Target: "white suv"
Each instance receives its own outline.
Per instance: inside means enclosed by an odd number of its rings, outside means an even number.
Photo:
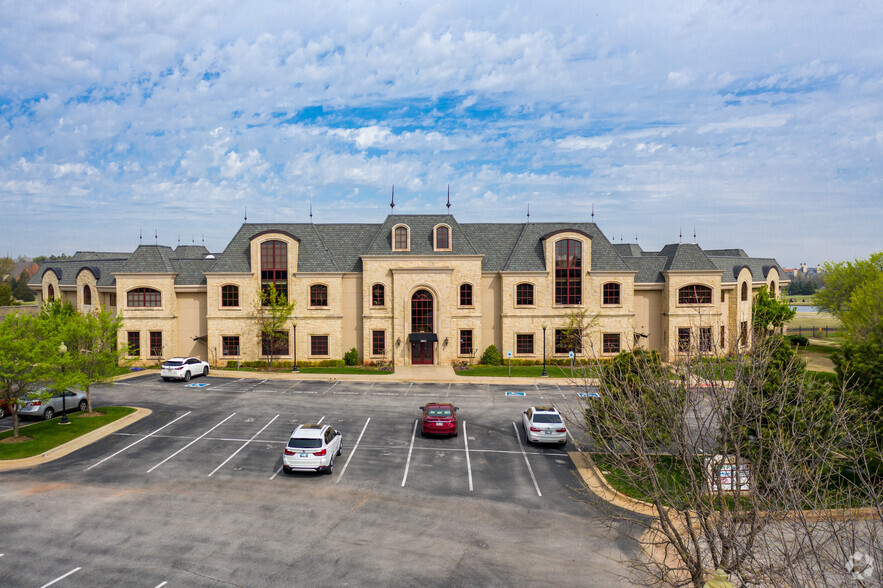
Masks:
[[[541,407],[531,407],[523,412],[522,423],[527,442],[554,442],[563,445],[567,443],[567,430],[559,412],[554,407],[539,406]]]
[[[197,358],[193,357],[174,357],[162,363],[161,370],[161,377],[166,381],[177,379],[188,381],[194,376],[200,375],[208,377],[209,367],[208,363]]]
[[[342,436],[340,432],[327,425],[311,424],[299,425],[292,433],[286,448],[283,453],[283,469],[287,473],[297,470],[312,470],[329,474],[333,473],[334,457],[341,455],[342,443]]]

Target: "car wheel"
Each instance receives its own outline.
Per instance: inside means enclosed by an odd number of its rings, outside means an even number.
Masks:
[[[49,407],[44,411],[43,416],[44,420],[49,420],[53,418],[54,416],[54,409],[50,407]]]
[[[185,372],[184,377],[184,381],[186,382],[190,381],[191,377],[191,374],[189,370]]]
[[[333,473],[334,463],[334,459],[333,456],[329,464],[325,469],[324,472],[326,475],[330,475]]]
[[[85,412],[87,409],[88,405],[87,400],[84,399],[79,402],[78,406],[78,410],[81,412]]]
[[[336,453],[337,456],[340,456],[342,452],[342,443],[341,445],[338,449]]]
[[[205,377],[207,377],[209,373],[209,367],[207,366],[205,366],[203,370],[202,375]]]
[[[458,432],[459,432],[456,428],[454,432],[452,435],[452,437],[456,437],[458,436]]]
[[[291,473],[291,469],[287,466],[283,466],[283,471],[285,474],[289,474]]]
[[[0,418],[3,418],[5,415],[5,411],[3,407],[0,407]]]

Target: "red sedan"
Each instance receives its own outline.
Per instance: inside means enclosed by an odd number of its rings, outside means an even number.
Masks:
[[[438,435],[442,434],[449,435],[454,437],[458,435],[458,421],[456,413],[459,409],[449,403],[428,403],[427,405],[419,407],[423,412],[421,432],[423,436],[430,435]]]

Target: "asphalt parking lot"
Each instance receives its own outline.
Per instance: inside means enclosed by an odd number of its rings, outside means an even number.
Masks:
[[[216,378],[197,378],[188,384],[162,381],[158,376],[143,376],[94,392],[95,403],[143,406],[154,412],[147,418],[65,458],[30,470],[0,473],[0,584],[7,586],[75,586],[92,585],[167,586],[390,585],[526,585],[553,581],[565,585],[619,585],[626,569],[617,561],[636,556],[634,544],[616,541],[581,490],[566,448],[526,445],[520,423],[521,411],[530,405],[553,404],[570,411],[579,399],[568,386],[507,386],[381,382],[372,383]],[[343,451],[332,475],[281,473],[281,453],[293,428],[303,423],[326,423],[343,433]],[[459,407],[460,435],[454,438],[422,438],[418,430],[419,406],[430,400],[450,401]]]

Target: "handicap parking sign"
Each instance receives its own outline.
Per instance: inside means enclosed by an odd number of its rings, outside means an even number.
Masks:
[[[192,384],[187,384],[186,387],[200,388],[205,387],[210,385],[206,383],[190,383]]]
[[[525,394],[524,392],[506,392],[506,396],[518,396],[522,397],[526,395]]]
[[[579,394],[578,392],[579,397],[585,398],[588,397],[595,398],[599,398],[600,394],[596,392],[592,392],[588,393],[584,392],[580,392]]]

